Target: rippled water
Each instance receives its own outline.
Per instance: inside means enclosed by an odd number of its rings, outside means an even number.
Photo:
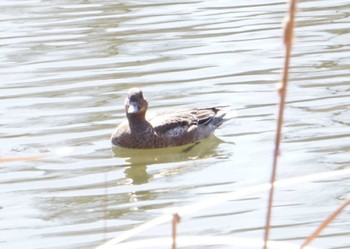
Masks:
[[[38,161],[0,163],[0,248],[92,248],[117,235],[162,214],[170,208],[184,205],[243,187],[268,181],[270,172],[278,97],[274,87],[279,80],[282,63],[281,24],[286,8],[284,1],[135,1],[1,0],[0,5],[2,14],[0,18],[0,71],[1,75],[0,104],[0,156],[5,157],[24,156],[55,151],[65,146],[74,150],[65,156],[54,155]],[[350,134],[350,86],[349,82],[350,56],[349,41],[350,19],[350,4],[343,0],[330,1],[301,1],[297,21],[296,35],[286,113],[279,178],[284,178],[349,168]],[[123,103],[127,89],[135,86],[141,87],[150,104],[151,111],[180,107],[208,106],[225,103],[234,106],[238,114],[236,119],[222,126],[216,133],[217,137],[211,137],[196,146],[148,152],[123,150],[112,151],[109,141],[110,134],[114,127],[124,119]],[[324,218],[337,208],[349,192],[350,181],[345,177],[337,180],[320,181],[282,189],[277,192],[273,214],[271,239],[275,239],[299,243],[317,227]],[[261,238],[265,219],[266,194],[225,203],[183,219],[179,227],[180,235],[227,235]],[[350,248],[350,213],[348,208],[312,245],[323,248]],[[146,232],[140,236],[169,236],[170,225],[166,224]]]

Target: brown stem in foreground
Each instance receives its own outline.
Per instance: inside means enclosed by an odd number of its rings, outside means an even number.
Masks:
[[[23,161],[30,161],[39,160],[44,158],[50,155],[49,153],[43,153],[41,154],[40,154],[32,156],[24,156],[12,157],[0,158],[0,163],[4,162],[8,162]]]
[[[280,151],[280,144],[282,132],[283,119],[284,113],[286,96],[288,81],[289,69],[289,65],[292,46],[293,35],[294,27],[294,23],[296,8],[296,0],[291,0],[289,7],[289,14],[287,17],[286,25],[284,29],[284,40],[285,50],[283,74],[282,80],[282,84],[279,90],[280,99],[278,116],[277,129],[276,133],[274,154],[273,163],[273,167],[270,181],[271,187],[269,192],[268,207],[265,227],[264,244],[264,249],[267,249],[267,242],[269,239],[269,237],[271,222],[272,207],[274,194],[274,183],[276,180],[277,167],[278,163],[278,159]]]
[[[177,225],[180,221],[180,217],[178,213],[176,213],[173,215],[172,228],[172,238],[173,242],[172,245],[172,249],[176,249],[176,245],[177,229]]]
[[[344,210],[346,206],[350,205],[350,199],[348,199],[333,213],[318,227],[314,233],[309,236],[301,246],[300,248],[302,249],[311,243],[333,220]]]

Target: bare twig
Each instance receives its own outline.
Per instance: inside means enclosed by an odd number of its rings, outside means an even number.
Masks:
[[[38,155],[25,156],[7,157],[0,158],[0,163],[6,162],[25,161],[31,161],[40,160],[44,158],[49,157],[55,156],[55,157],[59,156],[63,156],[70,153],[73,149],[72,147],[61,147],[55,151],[51,152],[36,154]]]
[[[274,192],[274,183],[276,179],[278,159],[280,152],[280,144],[282,132],[283,121],[288,80],[289,70],[289,65],[291,53],[294,27],[294,23],[296,8],[296,0],[291,0],[289,7],[289,15],[287,16],[286,25],[284,31],[284,39],[285,49],[284,64],[282,80],[282,84],[279,89],[280,100],[279,107],[277,127],[275,142],[274,156],[273,163],[273,167],[270,181],[271,187],[269,193],[268,207],[265,227],[264,244],[264,249],[267,249],[267,242],[269,239],[269,235],[271,223],[272,206],[273,202]]]
[[[103,229],[104,239],[106,242],[107,238],[107,234],[108,230],[107,226],[108,218],[108,204],[109,200],[108,189],[108,172],[105,172],[104,177],[104,192],[103,209],[103,218],[104,222]]]
[[[50,155],[49,153],[44,153],[40,154],[32,156],[24,156],[12,157],[0,158],[0,163],[5,162],[23,161],[28,161],[39,160],[44,158]]]
[[[176,249],[176,245],[177,229],[177,225],[180,221],[180,217],[178,213],[176,213],[173,215],[172,228],[172,238],[173,242],[172,245],[172,249]]]
[[[240,199],[255,194],[267,191],[271,188],[271,184],[261,184],[257,185],[239,189],[235,189],[235,191],[217,195],[214,197],[208,198],[198,202],[180,208],[176,211],[179,215],[184,216],[192,214],[201,210],[222,204],[224,202]],[[125,232],[95,248],[98,249],[109,249],[116,248],[125,241],[140,233],[157,226],[169,222],[173,219],[173,215],[168,214],[164,214],[156,218],[133,228]],[[339,170],[308,175],[307,175],[275,181],[274,186],[278,188],[283,187],[299,185],[313,181],[319,181],[325,179],[337,179],[350,176],[350,169]]]
[[[300,248],[302,249],[304,248],[312,242],[335,218],[344,210],[346,206],[350,205],[350,199],[348,199],[333,213],[318,227],[314,233],[309,236],[301,246]]]

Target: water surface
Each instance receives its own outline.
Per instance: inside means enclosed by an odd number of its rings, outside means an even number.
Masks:
[[[44,0],[17,1],[1,0],[0,37],[0,117],[1,157],[23,156],[56,151],[65,146],[73,150],[64,156],[56,155],[37,161],[0,163],[0,215],[0,248],[92,248],[117,235],[162,214],[171,208],[185,205],[244,187],[265,182],[269,179],[271,165],[278,99],[276,84],[279,80],[283,61],[281,24],[287,7],[284,1],[165,1],[92,1]],[[343,0],[330,1],[300,1],[293,55],[279,174],[279,179],[321,172],[341,170],[349,168],[350,94],[349,3]],[[153,113],[165,109],[230,104],[237,110],[237,118],[218,129],[215,135],[195,146],[148,152],[112,149],[108,138],[114,127],[124,119],[124,99],[128,89],[136,86],[141,87]],[[349,192],[349,179],[345,178],[313,182],[300,186],[287,187],[278,191],[274,204],[271,239],[299,243],[317,227],[330,212],[334,211]],[[217,235],[262,238],[265,219],[266,193],[225,203],[183,219],[178,231],[184,235]],[[349,211],[345,211],[313,244],[319,248],[350,248]],[[169,236],[170,224],[164,224],[139,236],[144,237]]]

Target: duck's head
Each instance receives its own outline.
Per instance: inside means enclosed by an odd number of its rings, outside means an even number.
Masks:
[[[144,117],[148,106],[148,102],[144,99],[141,89],[137,88],[131,88],[128,93],[128,96],[125,102],[125,108],[127,117],[136,116]]]

